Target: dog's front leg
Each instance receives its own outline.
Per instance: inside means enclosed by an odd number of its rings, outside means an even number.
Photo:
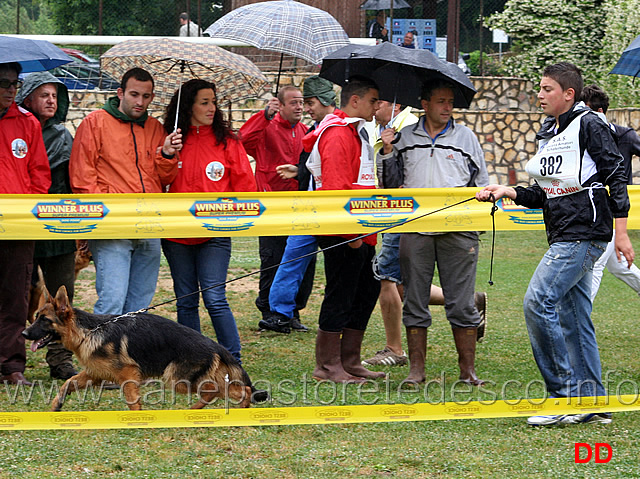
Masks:
[[[117,379],[121,386],[121,389],[124,395],[126,403],[131,410],[141,410],[141,398],[139,390],[139,387],[141,380],[140,372],[135,366],[125,366],[120,372]]]
[[[65,382],[51,404],[51,411],[60,411],[64,403],[66,396],[71,392],[86,388],[88,384],[93,379],[84,371],[81,372],[72,377]]]

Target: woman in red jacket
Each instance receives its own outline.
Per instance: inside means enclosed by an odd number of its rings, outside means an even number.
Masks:
[[[178,132],[182,132],[182,148],[179,153],[178,174],[169,187],[169,192],[241,192],[256,191],[256,183],[246,152],[217,107],[215,84],[204,80],[194,79],[183,84],[179,108],[177,91],[166,110],[164,125],[168,133],[172,133],[175,118],[178,114]],[[202,237],[198,238],[162,239],[162,247],[169,264],[174,284],[174,292],[178,298],[177,305],[178,322],[200,332],[200,321],[198,312],[199,295],[191,293],[225,282],[231,253],[231,239],[227,237]],[[203,300],[211,318],[218,342],[240,361],[240,341],[234,317],[227,302],[225,287],[222,285],[202,292]]]

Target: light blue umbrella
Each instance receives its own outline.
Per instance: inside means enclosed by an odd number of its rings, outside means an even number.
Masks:
[[[73,60],[59,48],[50,42],[43,40],[33,40],[16,37],[0,35],[0,63],[4,63],[17,62],[21,64],[23,73],[49,70],[70,62]]]
[[[223,38],[242,42],[260,49],[281,53],[280,70],[282,66],[282,54],[288,54],[318,65],[329,54],[349,44],[349,37],[336,19],[327,12],[292,0],[279,0],[254,3],[237,8],[225,15],[204,31],[212,37]]]
[[[640,36],[637,36],[632,42],[622,53],[620,58],[610,74],[617,74],[635,77],[640,74]]]

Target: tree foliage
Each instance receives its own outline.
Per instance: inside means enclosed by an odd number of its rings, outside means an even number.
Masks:
[[[603,87],[610,94],[613,106],[627,106],[640,104],[640,81],[636,87],[631,78],[609,73],[619,58],[621,53],[640,32],[640,0],[544,0],[509,0],[503,12],[491,16],[487,21],[490,28],[499,28],[505,30],[513,40],[512,54],[505,60],[505,69],[511,75],[537,81],[543,68],[548,64],[566,61],[574,63],[582,69],[587,83],[595,82]]]
[[[568,61],[579,65],[586,74],[587,78],[593,80],[593,73],[598,65],[604,30],[604,11],[599,0],[546,0],[542,2],[538,0],[510,0],[506,5],[504,11],[488,18],[487,23],[490,28],[498,28],[507,32],[513,40],[512,55],[505,60],[505,68],[510,74],[536,81],[545,65],[562,61]]]
[[[177,35],[179,27],[178,17],[181,12],[186,11],[186,2],[170,0],[129,0],[125,2],[117,0],[102,0],[102,35],[142,35],[165,36]],[[99,33],[100,4],[99,0],[69,0],[62,2],[58,0],[47,0],[50,6],[57,34],[94,35]],[[216,20],[221,14],[220,2],[204,2],[200,16],[203,30]],[[196,2],[191,2],[192,7],[190,13],[192,19],[197,22],[198,16],[195,6]]]
[[[626,47],[640,34],[640,0],[616,0],[607,2],[605,9],[606,25],[600,58],[599,70],[597,72],[597,81],[610,95],[613,106],[625,106],[640,105],[640,80],[627,76],[609,73],[615,65]]]
[[[18,19],[18,8],[17,0],[0,0],[0,33],[7,34],[19,33],[24,34],[50,34],[54,32],[54,26],[51,20],[48,5],[42,0],[20,1],[20,10]]]

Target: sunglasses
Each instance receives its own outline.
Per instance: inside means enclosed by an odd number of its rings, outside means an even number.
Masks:
[[[0,79],[0,88],[7,89],[8,89],[12,86],[14,86],[18,89],[23,85],[23,81],[21,80],[17,80],[13,81],[6,79]]]

